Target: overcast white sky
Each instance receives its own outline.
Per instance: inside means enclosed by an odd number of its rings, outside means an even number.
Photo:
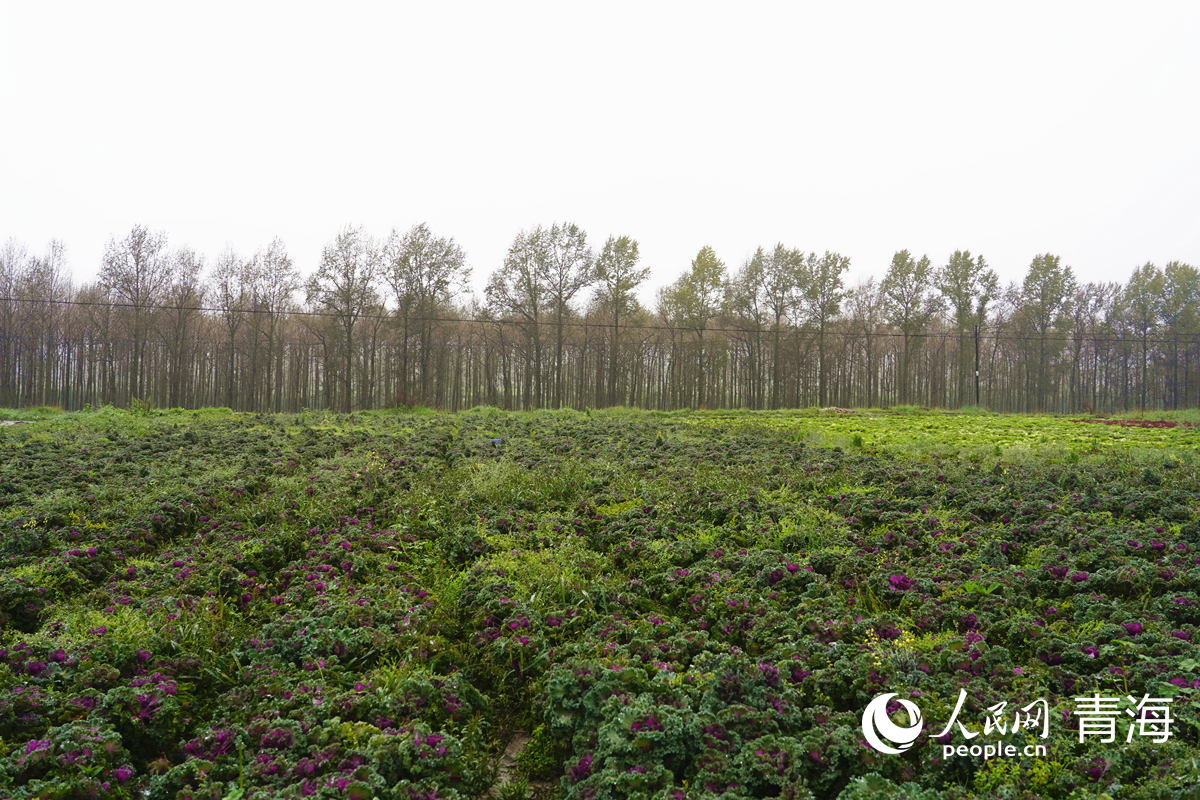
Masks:
[[[37,252],[54,236],[64,241],[76,282],[95,279],[107,240],[143,223],[213,258],[228,244],[246,254],[281,236],[302,272],[312,271],[323,247],[346,224],[363,225],[377,237],[422,221],[463,245],[480,288],[520,229],[566,220],[582,226],[597,249],[609,234],[634,236],[653,275],[642,297],[679,276],[703,244],[712,245],[732,271],[760,244],[838,251],[852,258],[850,280],[883,273],[894,251],[904,248],[942,264],[955,248],[981,253],[1005,280],[1022,278],[1033,255],[1052,251],[1084,278],[1124,281],[1138,263],[1181,260],[1200,266],[1200,3],[713,3],[392,3],[307,5],[293,3],[45,3],[0,1],[0,241],[13,236]]]

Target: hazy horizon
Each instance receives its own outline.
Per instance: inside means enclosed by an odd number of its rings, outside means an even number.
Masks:
[[[1007,5],[1003,13],[948,4],[815,8],[769,5],[732,13],[717,5],[606,5],[602,10],[539,4],[386,9],[363,5],[333,16],[303,13],[290,6],[217,4],[202,14],[156,4],[50,7],[0,3],[0,99],[10,122],[0,134],[0,239],[15,238],[35,253],[59,238],[77,283],[95,279],[106,243],[141,223],[213,259],[227,245],[246,255],[280,236],[302,273],[312,273],[323,247],[348,223],[381,237],[421,222],[464,247],[478,293],[519,230],[570,220],[586,230],[596,250],[610,234],[637,238],[652,276],[639,293],[644,301],[683,272],[700,247],[710,244],[732,273],[760,245],[836,251],[852,258],[847,283],[883,274],[894,252],[903,248],[941,264],[956,248],[982,254],[1005,282],[1021,279],[1034,255],[1054,252],[1084,280],[1125,281],[1137,264],[1200,260],[1200,201],[1193,189],[1200,167],[1194,132],[1200,128],[1200,7],[1182,2],[1137,8],[1091,4]]]

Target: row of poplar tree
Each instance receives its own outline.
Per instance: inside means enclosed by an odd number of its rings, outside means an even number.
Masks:
[[[1200,406],[1200,272],[1183,262],[1137,267],[1125,283],[1083,282],[1056,255],[1036,255],[1023,280],[1003,286],[981,256],[957,250],[942,264],[899,250],[880,279],[845,285],[849,257],[775,245],[731,269],[706,246],[676,280],[658,291],[652,308],[639,301],[638,288],[650,277],[635,239],[611,235],[597,250],[576,224],[541,226],[518,233],[480,298],[471,292],[465,254],[459,245],[422,224],[377,240],[360,228],[346,227],[325,247],[314,271],[304,278],[278,238],[253,255],[226,250],[210,262],[188,247],[171,248],[165,235],[140,226],[108,243],[97,282],[75,286],[59,242],[37,255],[12,238],[0,250],[0,405],[191,407],[220,405],[251,411],[345,410],[424,404],[453,410],[483,404],[512,408],[631,406],[650,408],[926,405],[952,408],[976,404],[1007,411],[1108,412],[1133,408],[1178,408]]]

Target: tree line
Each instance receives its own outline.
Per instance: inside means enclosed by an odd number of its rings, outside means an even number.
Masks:
[[[881,277],[846,286],[849,257],[776,245],[760,249],[734,269],[706,245],[674,282],[660,289],[651,308],[636,293],[649,276],[634,238],[610,235],[597,251],[574,223],[520,231],[479,297],[471,293],[465,253],[457,243],[422,224],[377,240],[361,228],[345,227],[325,246],[315,271],[305,279],[279,238],[251,255],[227,249],[211,261],[187,247],[170,248],[166,235],[139,225],[107,244],[97,281],[75,286],[60,242],[36,254],[12,238],[0,250],[0,406],[52,405],[73,409],[99,405],[176,407],[227,406],[236,410],[272,412],[427,405],[454,410],[484,404],[508,408],[631,406],[658,409],[921,405],[951,408],[979,405],[1002,411],[1098,412],[1200,406],[1200,271],[1182,262],[1137,267],[1126,282],[1084,282],[1054,254],[1035,255],[1023,280],[1004,286],[982,256],[956,250],[941,264],[901,249]]]

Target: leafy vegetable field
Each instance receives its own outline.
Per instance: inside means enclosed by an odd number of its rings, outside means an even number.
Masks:
[[[1200,476],[1196,455],[1200,427],[1080,424],[1064,418],[872,412],[786,414],[506,413],[484,408],[458,414],[240,415],[225,411],[55,414],[0,428],[0,796],[130,798],[719,798],[1197,797],[1200,780],[1200,596]],[[923,724],[912,746],[881,751],[867,727],[896,743]],[[882,726],[867,704],[888,693]]]

